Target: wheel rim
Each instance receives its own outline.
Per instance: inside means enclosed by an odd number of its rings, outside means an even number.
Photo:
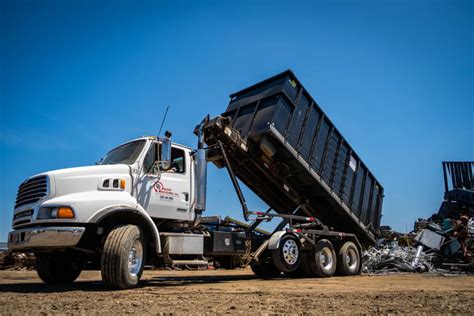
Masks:
[[[297,261],[298,260],[299,252],[297,243],[293,240],[289,239],[284,242],[282,249],[283,253],[283,257],[286,263],[290,265],[294,265]]]
[[[129,252],[128,261],[128,267],[129,273],[133,276],[137,276],[140,271],[142,265],[143,257],[143,249],[141,241],[138,239],[136,239],[133,244]]]
[[[357,254],[356,253],[354,249],[348,249],[347,253],[346,254],[346,261],[347,267],[351,270],[352,270],[356,269],[358,262]]]
[[[332,267],[334,262],[332,252],[329,248],[326,247],[322,249],[320,253],[320,263],[323,269],[326,270],[331,270]]]

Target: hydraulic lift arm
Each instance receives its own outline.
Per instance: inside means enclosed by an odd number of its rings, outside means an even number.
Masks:
[[[249,218],[248,208],[246,204],[246,201],[242,192],[240,186],[234,173],[230,163],[227,156],[223,143],[219,140],[218,143],[222,153],[226,166],[228,173],[238,197],[241,204],[244,218],[248,222]]]

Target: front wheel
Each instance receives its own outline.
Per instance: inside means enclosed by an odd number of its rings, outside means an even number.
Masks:
[[[35,254],[36,258],[36,268],[38,276],[41,278],[43,282],[49,285],[64,285],[73,283],[77,279],[81,272],[81,269],[77,266],[76,266],[71,257],[71,256],[66,253],[49,253],[45,254],[39,253]]]
[[[109,233],[104,243],[101,261],[101,272],[103,281],[108,288],[115,289],[127,289],[135,287],[138,283],[142,274],[145,263],[146,247],[141,230],[136,225],[128,225],[115,228]]]

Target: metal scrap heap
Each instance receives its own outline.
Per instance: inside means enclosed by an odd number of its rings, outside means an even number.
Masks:
[[[377,274],[391,272],[440,272],[444,273],[456,271],[474,272],[473,253],[474,229],[474,219],[463,215],[460,220],[454,221],[448,221],[453,224],[443,227],[429,220],[419,220],[415,225],[419,230],[405,235],[392,231],[386,235],[390,240],[381,240],[378,245],[365,251],[363,257],[364,261],[363,266],[363,272]],[[446,218],[441,221],[447,223]]]
[[[418,257],[417,263],[414,265],[413,263],[417,257],[417,249],[409,246],[407,247],[397,245],[387,245],[381,248],[373,247],[364,252],[364,259],[363,272],[376,274],[390,272],[421,272],[433,270],[432,262],[434,258],[434,254],[421,253]]]
[[[31,253],[15,252],[7,251],[0,251],[0,270],[27,270],[34,269],[35,265],[35,256]]]
[[[363,271],[370,273],[379,273],[391,271],[409,272],[438,271],[443,272],[457,270],[474,272],[473,254],[474,234],[474,162],[442,162],[445,188],[444,199],[438,212],[427,219],[419,219],[415,222],[414,229],[411,233],[403,234],[394,231],[388,226],[381,226],[381,232],[384,239],[380,240],[377,247],[369,248],[364,254],[364,261]]]

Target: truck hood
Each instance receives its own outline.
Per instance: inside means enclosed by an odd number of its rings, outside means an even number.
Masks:
[[[55,170],[45,173],[51,179],[51,196],[59,196],[74,193],[88,191],[94,191],[98,190],[100,185],[105,179],[124,178],[129,184],[131,180],[130,173],[130,166],[123,164],[118,164],[114,165],[103,165],[79,167]]]
[[[123,164],[115,164],[113,165],[101,165],[87,166],[71,168],[60,169],[47,172],[48,175],[52,175],[56,178],[67,177],[71,177],[87,175],[99,175],[110,174],[123,173],[130,174],[130,166]]]

